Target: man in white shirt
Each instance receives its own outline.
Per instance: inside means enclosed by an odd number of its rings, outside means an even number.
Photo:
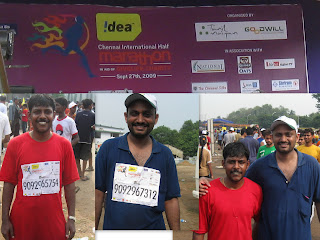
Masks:
[[[5,105],[6,97],[7,96],[1,95],[0,98],[0,112],[5,113],[3,114],[7,114],[7,106]]]

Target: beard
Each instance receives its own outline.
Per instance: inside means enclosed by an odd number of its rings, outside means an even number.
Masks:
[[[142,139],[146,137],[149,136],[149,135],[153,129],[153,127],[150,127],[150,125],[146,123],[134,123],[130,125],[128,125],[128,127],[131,135],[132,134],[135,138]],[[137,126],[141,126],[146,128],[145,129],[143,132],[137,131],[133,128]]]

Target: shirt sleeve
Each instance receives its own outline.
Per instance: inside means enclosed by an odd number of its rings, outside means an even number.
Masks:
[[[263,195],[262,190],[260,186],[258,186],[257,196],[257,200],[254,214],[254,219],[257,223],[259,221],[260,217],[261,206],[263,198]]]
[[[170,151],[170,156],[169,163],[167,166],[167,193],[165,199],[166,201],[172,199],[172,198],[181,197],[180,193],[180,189],[177,172],[175,162],[172,154],[170,150],[168,149],[169,153]]]
[[[0,174],[0,181],[8,182],[13,184],[16,185],[18,184],[18,174],[19,168],[17,160],[18,160],[16,155],[17,151],[17,149],[15,145],[15,141],[13,140],[11,140],[8,145],[6,153],[4,159],[1,169]]]
[[[3,136],[8,135],[11,133],[11,129],[8,117],[6,117],[5,120],[5,125],[3,131]]]
[[[206,195],[199,198],[199,229],[194,231],[195,232],[199,234],[204,234],[208,232],[209,217],[211,212],[209,208],[209,197],[210,193],[207,193]]]
[[[71,134],[74,135],[78,133],[78,131],[76,127],[76,126],[75,122],[72,118],[71,121],[72,119],[71,124],[72,122],[71,127]]]
[[[72,183],[80,179],[79,176],[77,168],[74,153],[71,144],[67,139],[64,143],[65,144],[64,151],[64,160],[63,164],[64,166],[62,176],[62,185],[64,185],[64,186]]]
[[[106,192],[107,188],[107,163],[107,154],[106,156],[107,151],[106,150],[108,146],[107,143],[109,142],[104,142],[100,148],[96,156],[95,161],[95,189],[99,190],[103,192]]]

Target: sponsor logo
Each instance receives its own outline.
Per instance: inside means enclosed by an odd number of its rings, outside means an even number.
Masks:
[[[295,68],[295,59],[293,58],[289,58],[291,59],[265,59],[264,61],[264,65],[265,69],[286,69]]]
[[[272,91],[284,91],[295,90],[299,90],[299,79],[289,79],[287,80],[272,80]]]
[[[260,89],[259,80],[240,80],[240,85],[241,93],[255,93],[260,92]]]
[[[192,73],[204,73],[221,72],[225,72],[225,65],[224,60],[193,60],[191,61]]]
[[[227,82],[210,82],[206,83],[192,83],[192,92],[195,93],[226,93],[228,92],[227,87]]]
[[[238,74],[251,74],[252,72],[252,65],[251,56],[237,56],[238,66]]]
[[[195,23],[196,41],[232,41],[255,40],[266,40],[283,39],[287,39],[287,29],[285,19],[280,21],[256,21],[234,22],[207,22]]]
[[[137,171],[137,167],[130,166],[128,170],[130,172],[136,172]]]
[[[284,33],[285,30],[280,27],[282,26],[269,26],[265,27],[264,26],[260,27],[245,27],[245,31],[248,32],[250,31],[255,33],[256,34],[268,34],[274,32],[279,32]]]
[[[97,37],[99,41],[132,41],[142,32],[141,25],[140,14],[131,14],[109,13],[97,13],[96,15]]]

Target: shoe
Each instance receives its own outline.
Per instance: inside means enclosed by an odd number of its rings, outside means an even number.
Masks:
[[[94,171],[94,168],[93,167],[89,167],[84,171]]]

